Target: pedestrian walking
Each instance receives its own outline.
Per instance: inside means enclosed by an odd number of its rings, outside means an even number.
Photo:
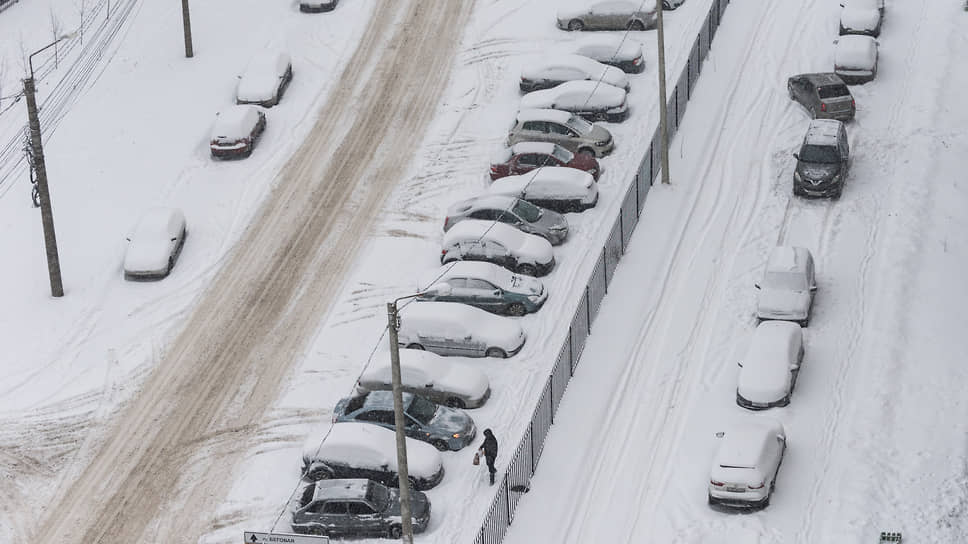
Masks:
[[[491,485],[495,484],[495,479],[496,469],[494,464],[498,453],[498,442],[490,429],[485,429],[483,433],[486,438],[477,452],[485,457],[489,472]]]

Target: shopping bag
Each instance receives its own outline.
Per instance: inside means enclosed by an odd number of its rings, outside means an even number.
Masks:
[[[480,463],[480,452],[478,451],[479,452],[475,452],[472,463],[473,465],[478,466]]]

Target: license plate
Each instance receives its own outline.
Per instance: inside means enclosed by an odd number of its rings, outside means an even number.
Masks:
[[[726,486],[726,490],[729,492],[735,492],[740,493],[745,492],[745,487]]]

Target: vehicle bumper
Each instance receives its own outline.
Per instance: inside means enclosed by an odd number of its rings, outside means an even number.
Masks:
[[[764,403],[760,402],[754,402],[745,398],[737,392],[736,397],[736,404],[747,409],[756,411],[769,409],[770,408],[780,406],[784,406],[788,404],[788,400],[784,398],[777,401]]]
[[[491,390],[489,386],[488,388],[480,398],[476,400],[470,399],[465,399],[465,405],[467,409],[477,408],[483,406],[489,398],[491,394]]]
[[[335,4],[325,4],[313,5],[300,3],[299,7],[301,12],[313,13],[326,12],[332,11],[336,8]]]
[[[854,119],[855,115],[855,108],[849,110],[834,112],[828,112],[820,111],[816,112],[816,119],[833,119],[846,122]]]
[[[169,275],[169,271],[165,268],[160,270],[142,271],[134,271],[124,270],[124,279],[130,281],[150,281],[163,279]]]
[[[629,115],[629,109],[626,105],[625,107],[621,109],[615,108],[617,109],[606,110],[604,117],[607,122],[617,123],[625,121]]]
[[[835,69],[835,73],[843,80],[845,84],[851,85],[856,84],[863,84],[872,81],[875,77],[875,70],[849,70]]]
[[[251,152],[251,144],[242,144],[219,146],[214,145],[210,146],[212,156],[216,158],[230,158],[247,156],[247,154]]]
[[[554,257],[547,263],[541,264],[535,264],[536,270],[536,274],[539,276],[543,276],[548,274],[554,269],[556,262]]]
[[[800,182],[793,180],[798,193],[805,196],[818,198],[839,196],[841,194],[843,187],[842,181],[830,182],[826,182],[818,185],[814,185],[809,182]]]
[[[442,466],[439,471],[430,478],[415,478],[416,486],[416,490],[424,491],[432,488],[439,484],[443,479],[445,470]]]
[[[764,486],[764,489],[757,492],[752,491],[742,492],[741,493],[709,490],[708,497],[708,503],[711,505],[748,509],[763,508],[769,499],[768,486]]]

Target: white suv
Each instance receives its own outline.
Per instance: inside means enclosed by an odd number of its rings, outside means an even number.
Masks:
[[[708,490],[708,504],[746,508],[762,508],[769,505],[778,471],[786,448],[786,439],[784,430],[780,422],[767,418],[756,417],[744,421],[727,432],[716,434],[722,440],[711,469]]]
[[[773,250],[768,260],[762,281],[755,285],[758,291],[756,316],[760,320],[783,320],[796,322],[805,328],[808,324],[812,305],[817,287],[813,257],[808,249],[794,246],[777,246]]]

